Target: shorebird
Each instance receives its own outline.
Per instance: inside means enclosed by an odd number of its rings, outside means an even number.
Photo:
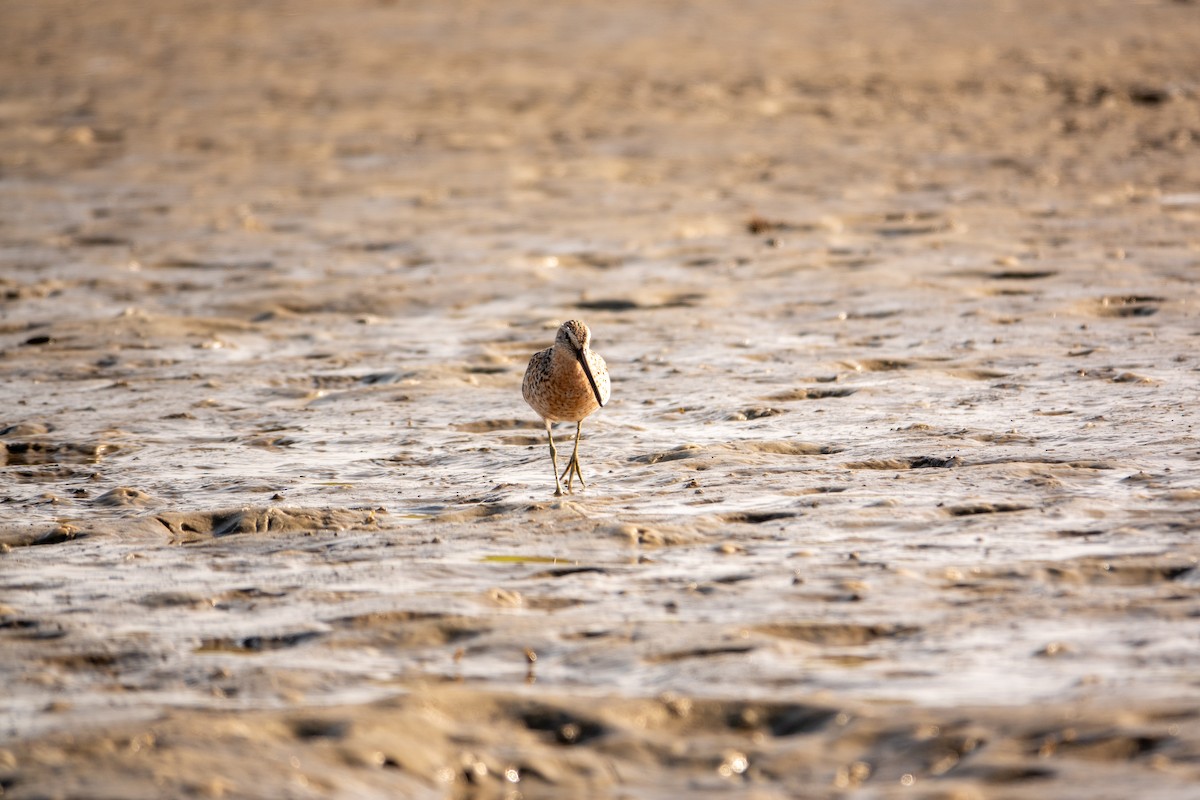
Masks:
[[[525,400],[543,419],[547,432],[556,485],[555,497],[564,494],[557,466],[557,454],[552,429],[553,422],[575,422],[577,426],[571,458],[561,478],[566,480],[568,492],[572,491],[573,480],[577,475],[582,487],[586,488],[579,464],[578,451],[582,420],[605,404],[610,396],[610,381],[605,361],[599,354],[589,349],[591,333],[586,324],[579,320],[569,320],[559,327],[552,347],[535,353],[530,359],[522,384],[522,393]]]

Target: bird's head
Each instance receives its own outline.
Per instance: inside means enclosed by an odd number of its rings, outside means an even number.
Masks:
[[[556,336],[556,344],[560,343],[568,345],[577,353],[582,353],[590,346],[590,331],[587,325],[580,320],[570,320],[561,324]]]
[[[572,353],[577,360],[587,379],[599,406],[604,407],[604,400],[597,384],[586,354],[590,343],[590,331],[586,324],[579,320],[569,320],[561,325],[556,336],[555,344],[569,347]]]

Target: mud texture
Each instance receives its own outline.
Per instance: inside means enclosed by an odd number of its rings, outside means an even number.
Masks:
[[[1192,798],[1200,779],[1200,47],[1200,7],[1194,2],[863,0],[660,2],[24,2],[0,1],[0,794],[7,798],[310,797],[622,797]],[[585,422],[581,454],[587,489],[557,500],[542,427],[519,394],[525,363],[569,317],[586,319],[613,378],[612,402]]]

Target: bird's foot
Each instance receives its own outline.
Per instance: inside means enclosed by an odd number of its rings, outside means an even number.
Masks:
[[[577,457],[573,455],[561,477],[561,479],[566,481],[567,485],[567,491],[573,494],[573,481],[575,477],[578,477],[582,488],[586,488],[586,484],[582,475],[580,465]]]

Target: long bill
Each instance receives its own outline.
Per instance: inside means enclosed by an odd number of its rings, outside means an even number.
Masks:
[[[588,380],[593,392],[599,406],[603,407],[604,403],[593,375],[590,366],[583,349],[577,349],[576,354],[577,358]]]

